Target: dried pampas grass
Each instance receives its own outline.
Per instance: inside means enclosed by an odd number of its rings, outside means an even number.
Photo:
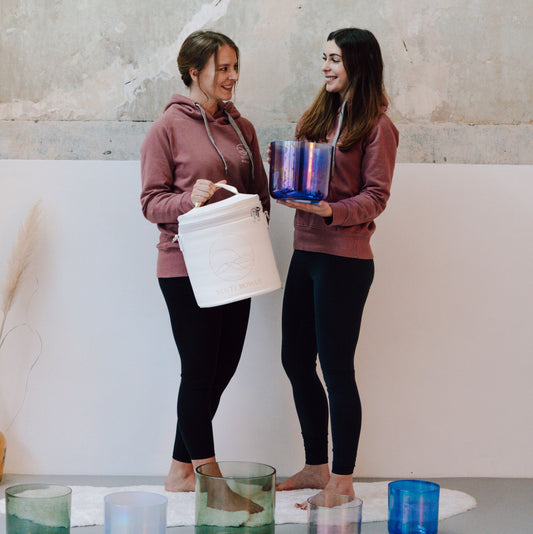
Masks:
[[[31,258],[36,246],[38,238],[39,222],[41,213],[40,204],[40,200],[31,207],[26,219],[21,225],[18,234],[16,242],[7,266],[6,276],[2,290],[2,322],[0,328],[0,348],[5,340],[4,331],[7,317],[19,291],[23,280],[30,264]]]

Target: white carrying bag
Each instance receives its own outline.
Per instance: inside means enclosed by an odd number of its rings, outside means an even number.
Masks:
[[[267,220],[257,194],[240,194],[235,187],[224,184],[215,184],[232,192],[234,196],[206,206],[198,207],[179,217],[178,239],[197,303],[202,308],[211,307],[229,303],[270,292],[280,288],[281,284],[269,236]]]

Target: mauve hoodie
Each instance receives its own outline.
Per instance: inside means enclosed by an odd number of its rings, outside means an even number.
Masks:
[[[191,192],[197,179],[208,179],[215,182],[225,179],[242,193],[258,194],[264,210],[268,212],[270,208],[268,183],[259,148],[255,130],[251,122],[242,117],[231,101],[221,105],[214,115],[205,113],[212,139],[226,162],[227,172],[221,157],[209,137],[200,109],[191,98],[180,95],[173,95],[162,116],[152,125],[141,147],[141,173],[142,181],[141,204],[144,216],[150,221],[157,224],[161,234],[158,246],[157,276],[161,278],[188,276],[182,253],[173,239],[178,232],[177,217],[192,209]],[[253,176],[249,157],[238,135],[228,120],[224,109],[231,115],[241,131],[252,154],[255,177]],[[220,189],[208,202],[216,202],[232,194]]]
[[[374,127],[364,141],[358,143],[347,152],[343,152],[337,147],[335,151],[335,166],[326,200],[332,208],[332,217],[326,219],[320,216],[296,209],[294,223],[294,249],[324,253],[340,256],[363,259],[372,259],[373,255],[370,243],[371,236],[375,230],[375,219],[385,208],[389,197],[399,137],[398,131],[388,116],[382,113],[379,117]],[[327,141],[331,145],[337,126],[336,124],[328,136]]]

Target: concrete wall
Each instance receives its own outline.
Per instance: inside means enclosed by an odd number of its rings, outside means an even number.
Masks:
[[[154,272],[156,230],[139,214],[139,147],[151,122],[160,114],[171,93],[184,91],[174,61],[182,40],[194,29],[210,28],[229,33],[242,49],[242,70],[235,104],[256,126],[263,150],[270,140],[292,137],[295,122],[318,90],[322,50],[327,32],[350,24],[371,29],[381,42],[392,115],[402,136],[390,206],[379,220],[375,241],[377,273],[367,308],[356,362],[366,410],[357,476],[533,476],[530,406],[532,286],[531,209],[533,166],[532,18],[533,6],[529,0],[459,2],[311,0],[246,0],[119,2],[108,0],[53,1],[3,0],[0,4],[0,242],[0,277],[19,223],[34,200],[44,198],[43,236],[32,272],[39,285],[28,284],[15,313],[37,330],[44,344],[23,396],[26,375],[40,346],[33,334],[12,336],[0,355],[0,430],[23,407],[8,433],[8,471],[29,473],[164,474],[173,430],[176,377],[180,370]],[[279,320],[281,292],[256,298],[243,361],[223,401],[216,423],[217,450],[221,459],[249,459],[271,463],[287,476],[303,459],[289,387],[279,364]],[[272,237],[282,278],[291,252],[291,220],[289,211],[273,206]]]
[[[411,1],[285,0],[206,0],[129,2],[127,9],[117,0],[51,1],[3,0],[0,7],[1,40],[0,85],[0,156],[4,158],[40,159],[138,159],[138,148],[151,121],[160,114],[171,93],[184,91],[174,63],[180,44],[193,29],[212,28],[231,35],[242,49],[242,72],[235,104],[256,124],[263,148],[268,141],[292,135],[294,124],[321,85],[321,56],[326,36],[333,29],[350,25],[371,29],[381,43],[386,67],[386,82],[391,101],[391,115],[402,132],[399,162],[505,163],[512,164],[532,163],[533,113],[533,61],[532,2],[528,0]]]

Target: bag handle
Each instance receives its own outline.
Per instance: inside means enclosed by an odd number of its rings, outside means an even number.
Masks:
[[[215,183],[214,185],[218,188],[222,188],[234,194],[239,194],[237,188],[228,184],[220,183]],[[172,242],[175,243],[179,241],[179,237],[177,233],[173,238]],[[193,209],[201,207],[202,203],[200,202],[196,202]]]
[[[215,187],[226,189],[228,191],[234,194],[239,194],[237,188],[228,184],[220,183],[214,183]],[[196,202],[193,208],[197,208],[202,206],[202,202]]]
[[[220,183],[215,183],[215,187],[226,189],[226,190],[231,192],[234,194],[239,194],[237,188],[228,184]]]

